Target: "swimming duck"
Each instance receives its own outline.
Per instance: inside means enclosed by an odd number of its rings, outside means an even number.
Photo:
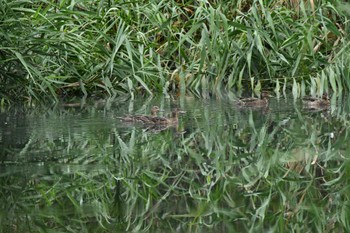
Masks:
[[[184,112],[179,110],[178,108],[174,108],[172,111],[171,117],[169,118],[156,116],[152,117],[149,118],[150,121],[148,121],[142,122],[145,124],[163,125],[176,125],[178,122],[178,117],[179,113],[184,113]]]
[[[315,97],[309,97],[311,96],[305,97],[302,100],[302,101],[305,108],[313,108],[311,109],[325,108],[329,106],[330,104],[330,102],[328,94],[324,93],[321,98]]]
[[[268,104],[268,97],[270,96],[268,92],[263,91],[261,94],[261,98],[253,97],[245,98],[241,98],[235,101],[235,102],[238,106],[245,107],[266,107]]]
[[[132,122],[153,123],[149,120],[152,119],[150,118],[157,117],[157,114],[160,110],[161,109],[157,106],[153,106],[151,109],[151,114],[150,116],[144,115],[127,115],[123,117],[116,117],[119,119],[124,122]]]

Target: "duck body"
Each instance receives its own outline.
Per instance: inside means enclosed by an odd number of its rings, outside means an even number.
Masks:
[[[330,106],[330,101],[327,94],[325,94],[321,97],[323,98],[311,97],[305,97],[302,99],[303,105],[306,108],[315,108],[313,109],[321,108],[325,108],[329,106]]]
[[[263,107],[268,105],[268,99],[266,98],[261,98],[263,99],[252,97],[250,98],[242,98],[236,101],[236,102],[238,106],[247,107]]]
[[[151,119],[151,123],[157,125],[167,125],[176,124],[178,123],[178,119],[173,117],[169,118],[163,117],[154,117]]]
[[[242,98],[239,99],[235,101],[236,104],[241,107],[267,107],[268,103],[268,98],[269,94],[266,92],[262,92],[261,97],[261,98],[254,97]]]
[[[178,115],[180,111],[176,108],[177,109],[173,109],[172,114],[170,118],[156,116],[152,117],[149,118],[150,121],[142,122],[145,124],[162,125],[174,125],[178,123]]]
[[[129,123],[141,122],[142,123],[152,123],[151,119],[154,117],[157,117],[157,114],[160,110],[158,106],[153,106],[151,109],[151,114],[150,116],[144,115],[127,115],[123,117],[116,117],[119,119],[124,122]]]
[[[119,119],[123,122],[126,123],[133,123],[142,122],[140,123],[148,122],[150,116],[142,115],[127,115],[123,117],[116,117]]]

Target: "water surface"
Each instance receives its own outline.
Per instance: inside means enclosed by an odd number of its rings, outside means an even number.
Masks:
[[[333,100],[331,108],[325,109],[305,109],[299,102],[292,99],[272,99],[268,108],[239,108],[233,104],[233,99],[228,97],[202,100],[191,97],[184,97],[177,99],[155,98],[151,99],[98,101],[87,104],[62,104],[54,107],[26,108],[13,108],[0,112],[0,135],[1,231],[6,232],[31,232],[45,231],[82,232],[247,232],[275,231],[280,232],[316,232],[349,231],[349,215],[347,209],[349,198],[349,141],[348,136],[349,116],[347,100]],[[168,127],[151,127],[140,124],[126,124],[115,118],[127,114],[148,114],[152,105],[158,105],[165,111],[160,114],[166,117],[174,106],[187,112],[179,117],[179,125]]]

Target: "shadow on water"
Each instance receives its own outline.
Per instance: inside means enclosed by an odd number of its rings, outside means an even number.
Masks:
[[[188,97],[184,97],[175,101],[159,98],[131,101],[102,101],[84,105],[57,106],[49,109],[14,109],[0,112],[0,178],[1,232],[33,232],[50,230],[69,232],[138,232],[142,231],[157,232],[259,232],[263,231],[346,232],[350,231],[349,213],[347,209],[349,201],[349,110],[342,106],[349,106],[350,99],[343,100],[342,104],[333,104],[327,109],[309,110],[290,100],[271,100],[269,107],[251,108],[236,107],[229,98],[203,101]],[[187,113],[180,116],[179,124],[168,126],[144,126],[140,123],[126,124],[115,118],[127,114],[149,114],[149,108],[156,104],[165,111],[160,114],[166,116],[175,105]]]

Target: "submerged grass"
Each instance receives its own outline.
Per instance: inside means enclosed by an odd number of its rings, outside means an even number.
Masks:
[[[324,92],[338,92],[349,90],[348,77],[348,4],[340,2],[319,1],[312,5],[301,2],[299,6],[291,6],[283,1],[240,1],[236,2],[216,1],[199,2],[157,1],[148,1],[118,2],[97,0],[83,1],[1,1],[0,6],[1,17],[0,42],[0,91],[3,103],[15,100],[53,100],[74,95],[85,95],[114,96],[129,93],[132,97],[137,93],[145,93],[149,95],[174,91],[191,91],[199,95],[224,89],[231,90],[259,91],[267,88],[282,92],[285,88],[293,89],[296,96],[303,92],[320,94]]]
[[[184,116],[178,127],[159,132],[150,131],[137,126],[123,126],[110,119],[109,110],[98,112],[94,109],[68,110],[64,109],[48,112],[38,121],[37,113],[27,113],[25,120],[30,127],[19,135],[14,132],[18,127],[24,129],[22,124],[0,133],[14,136],[2,140],[1,161],[2,170],[0,196],[2,213],[0,217],[2,231],[52,231],[135,232],[218,232],[260,232],[264,231],[281,232],[349,232],[349,219],[347,211],[349,179],[348,136],[349,114],[346,108],[333,108],[329,111],[308,112],[297,108],[279,112],[249,109],[243,110],[228,110],[225,104],[205,105],[202,110],[194,109]],[[104,122],[84,118],[103,114]],[[9,122],[19,114],[12,116],[3,113],[2,117]],[[120,114],[120,109],[116,109],[116,114]],[[15,134],[23,140],[15,139]]]

